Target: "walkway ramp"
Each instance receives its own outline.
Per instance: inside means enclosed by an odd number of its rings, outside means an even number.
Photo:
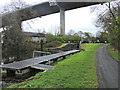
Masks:
[[[35,64],[37,65],[32,65],[31,68],[33,68],[43,70],[51,70],[55,68],[56,67],[48,65],[40,64]]]
[[[45,56],[32,58],[25,60],[20,61],[7,64],[0,65],[0,68],[6,69],[19,70],[27,68],[32,66],[35,65],[45,62],[49,62],[48,61],[63,57],[67,55],[73,54],[78,52],[81,50],[69,50],[71,51],[62,52],[54,54],[48,55]]]

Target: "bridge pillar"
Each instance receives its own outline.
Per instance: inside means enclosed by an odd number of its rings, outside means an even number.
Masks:
[[[61,7],[60,9],[60,34],[61,36],[65,35],[65,12]]]

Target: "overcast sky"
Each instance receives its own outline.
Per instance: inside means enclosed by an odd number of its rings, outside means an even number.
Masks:
[[[96,17],[96,15],[90,12],[90,7],[83,7],[85,8],[80,8],[72,10],[66,11],[65,14],[65,29],[66,29],[65,33],[67,34],[69,31],[70,30],[74,30],[76,32],[81,31],[85,32],[89,32],[95,34],[99,29],[95,27],[96,26],[92,23],[95,21]],[[58,28],[60,25],[60,13],[55,13],[57,14],[53,14],[41,17],[42,18],[38,18],[32,19],[32,23],[31,20],[24,21],[22,24],[24,32],[25,31],[31,32],[35,32],[42,31],[43,29],[47,32],[52,32],[52,33],[54,32],[53,29]],[[40,3],[42,1],[46,1],[44,0],[23,0],[27,3],[31,5],[34,4]],[[0,0],[0,6],[4,6],[2,5],[6,4],[12,0]],[[31,28],[29,27],[30,24]],[[28,24],[29,22],[29,25]]]

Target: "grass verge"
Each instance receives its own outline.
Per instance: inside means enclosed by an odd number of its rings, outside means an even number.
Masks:
[[[88,43],[85,43],[81,44],[81,49],[85,49],[89,44]]]
[[[62,43],[62,45],[58,47],[55,48],[61,48],[67,45],[69,43]]]
[[[120,53],[117,52],[119,51],[113,50],[113,49],[109,44],[107,48],[111,56],[116,60],[120,62]]]
[[[10,88],[97,88],[98,86],[97,78],[96,74],[95,61],[96,50],[103,44],[88,44],[85,48],[85,49],[89,49],[92,51],[86,51],[80,52],[69,57],[55,65],[55,67],[54,69],[43,73],[41,72],[30,78],[25,80],[24,82],[7,87]]]

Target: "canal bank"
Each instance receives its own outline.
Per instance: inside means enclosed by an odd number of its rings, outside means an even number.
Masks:
[[[7,88],[97,88],[98,86],[96,71],[95,62],[96,51],[102,44],[88,44],[86,48],[83,49],[91,49],[88,51],[80,52],[71,56],[67,58],[63,61],[56,64],[54,69],[46,72],[45,73],[41,73],[41,72],[36,74],[35,76],[31,77],[23,82],[21,83],[10,86]]]

